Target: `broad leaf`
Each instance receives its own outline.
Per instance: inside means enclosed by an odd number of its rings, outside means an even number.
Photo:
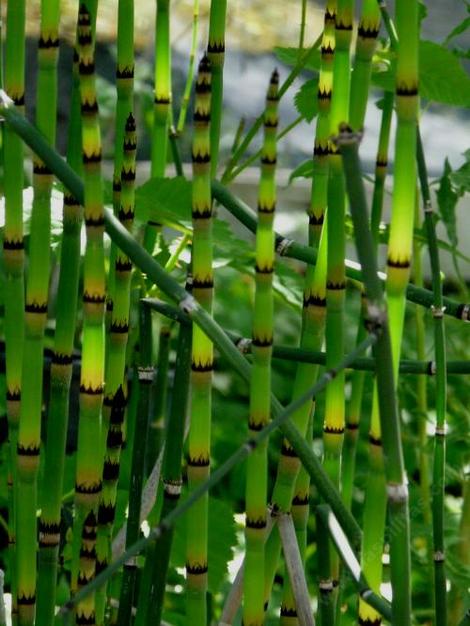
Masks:
[[[295,105],[298,111],[307,122],[311,122],[318,113],[318,104],[317,99],[318,83],[318,79],[312,79],[303,84],[299,91],[295,94],[294,99]]]
[[[181,231],[187,231],[191,221],[191,182],[183,177],[176,177],[172,178],[153,178],[136,189],[136,220],[142,223],[146,223],[150,219],[175,228]]]
[[[452,184],[450,176],[452,170],[447,158],[445,161],[443,174],[439,182],[439,187],[436,193],[438,202],[439,214],[445,226],[449,240],[455,248],[458,242],[456,223],[455,210],[460,194],[455,191]]]
[[[445,47],[430,41],[422,40],[419,47],[419,70],[420,92],[421,96],[428,100],[452,106],[470,107],[470,79],[457,57]],[[392,66],[386,71],[372,74],[374,84],[388,91],[394,91],[394,77]]]

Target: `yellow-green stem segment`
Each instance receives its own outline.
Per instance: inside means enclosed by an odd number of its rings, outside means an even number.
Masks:
[[[264,141],[261,160],[261,175],[258,199],[258,226],[256,236],[256,285],[252,332],[253,367],[251,374],[249,419],[248,425],[250,433],[256,433],[269,422],[271,409],[271,363],[273,336],[273,301],[272,280],[274,268],[275,244],[273,225],[276,202],[276,186],[275,175],[277,154],[276,135],[278,123],[278,96],[279,74],[274,70],[268,90],[264,118]],[[267,460],[267,440],[247,459],[246,500],[246,551],[244,581],[244,598],[243,623],[247,626],[261,626],[264,622],[264,606],[263,583],[265,575],[264,556],[265,549],[268,469]]]
[[[212,311],[213,288],[212,247],[212,205],[210,181],[210,160],[211,69],[209,60],[205,55],[199,65],[195,90],[194,131],[192,151],[193,172],[192,207],[193,230],[192,253],[192,279],[193,295],[210,315]],[[208,479],[210,471],[210,447],[213,358],[213,344],[198,326],[194,324],[193,333],[191,387],[191,423],[189,435],[188,464],[188,483],[191,491]],[[208,498],[206,493],[192,508],[187,527],[187,620],[193,626],[206,626],[207,616],[206,602],[208,569],[207,550]]]

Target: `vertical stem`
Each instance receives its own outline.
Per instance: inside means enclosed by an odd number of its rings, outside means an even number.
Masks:
[[[192,215],[193,221],[192,265],[193,285],[193,294],[204,310],[211,316],[213,293],[212,244],[212,204],[210,182],[210,163],[211,69],[209,60],[206,56],[200,61],[196,87],[196,95],[194,117],[194,135],[192,151],[193,169]],[[193,327],[191,391],[191,425],[189,435],[188,464],[188,483],[191,492],[209,478],[210,468],[211,397],[212,393],[213,344],[197,325]],[[208,497],[206,493],[192,508],[191,521],[187,527],[187,618],[193,626],[207,626],[206,604],[208,563],[207,552]]]
[[[192,330],[191,325],[180,325],[175,372],[171,401],[171,407],[166,425],[165,446],[162,471],[164,488],[163,495],[163,504],[160,519],[164,519],[177,506],[181,492],[182,482],[181,470],[184,435],[191,367],[191,346]],[[147,623],[160,624],[168,569],[173,536],[171,529],[149,550],[147,558],[151,566],[153,583],[147,615]]]
[[[183,132],[185,124],[187,111],[190,99],[194,74],[195,62],[198,39],[199,9],[199,0],[193,0],[193,14],[192,35],[188,71],[187,77],[183,94],[178,121],[176,129],[177,134],[179,135]]]
[[[375,50],[377,37],[380,29],[380,10],[377,0],[364,0],[362,4],[361,16],[359,24],[356,46],[354,66],[351,79],[351,93],[349,107],[350,125],[355,130],[359,130],[363,128],[368,99],[372,64],[372,58]]]
[[[125,384],[126,350],[128,342],[130,309],[130,298],[132,263],[126,255],[117,249],[114,267],[110,273],[114,273],[114,294],[108,338],[108,353],[106,362],[105,379],[106,392],[103,408],[103,433],[106,437],[106,448],[102,478],[103,483],[98,515],[97,564],[98,573],[108,565],[111,549],[111,539],[114,522],[118,480],[119,476],[121,450],[124,436],[124,420],[126,401],[124,390]],[[130,233],[133,227],[135,196],[134,188],[136,168],[135,162],[137,145],[136,140],[136,127],[133,115],[129,113],[125,123],[123,142],[123,153],[120,182],[120,197],[119,220]],[[101,589],[97,597],[97,607],[96,616],[98,625],[104,621],[105,589]]]
[[[82,210],[78,201],[65,189],[63,205],[63,233],[61,246],[60,269],[57,297],[56,324],[50,382],[51,392],[47,424],[44,477],[40,492],[41,502],[41,515],[39,523],[39,553],[37,615],[36,619],[38,626],[52,626],[54,620],[58,561],[60,542],[60,529],[63,480],[69,409],[69,397],[72,374],[72,354],[74,342],[78,300],[78,288],[80,261],[80,234],[82,223]],[[73,81],[68,136],[67,161],[78,173],[81,169],[81,135],[80,102],[78,71],[78,60],[74,60]]]
[[[211,65],[212,79],[211,115],[210,136],[211,166],[211,178],[216,178],[217,171],[222,117],[223,93],[223,71],[225,55],[225,28],[226,20],[227,0],[211,0],[209,30],[209,35],[207,53]]]
[[[170,0],[157,0],[155,39],[155,73],[154,106],[151,157],[151,177],[161,177],[165,175],[168,145],[168,130],[171,101],[171,54],[170,31]],[[152,254],[161,225],[149,220],[145,229],[144,243],[145,249]]]
[[[361,562],[364,574],[374,592],[379,592],[382,579],[382,563],[383,541],[386,513],[386,504],[385,481],[379,411],[376,385],[374,385],[371,422],[369,433],[369,467],[365,494],[364,515],[364,535]],[[385,93],[383,111],[376,162],[376,172],[370,222],[371,233],[374,244],[374,249],[377,253],[379,229],[382,214],[384,187],[387,165],[390,130],[394,98],[393,94]],[[361,599],[359,603],[359,621],[366,624],[375,622],[380,619],[379,613]],[[356,372],[353,379],[353,393],[357,393],[356,381],[362,379],[364,374]],[[360,332],[365,334],[365,327],[361,327]],[[367,318],[366,314],[362,314],[365,322]]]
[[[304,286],[302,322],[300,345],[302,349],[319,350],[323,340],[324,322],[326,306],[326,275],[327,241],[325,223],[327,200],[329,139],[329,118],[332,84],[332,68],[334,53],[334,25],[336,0],[328,0],[324,18],[324,32],[321,45],[321,68],[317,97],[319,109],[319,117],[316,129],[311,198],[309,210],[309,246],[320,247],[316,266],[307,267]],[[288,511],[295,499],[304,503],[308,495],[308,486],[305,482],[296,485],[300,463],[289,443],[284,439],[272,499],[273,507],[277,510]],[[267,571],[265,588],[265,601],[270,594],[280,554],[280,539],[276,528],[267,542]],[[297,398],[306,390],[317,375],[318,368],[310,364],[298,364],[293,392],[293,399]],[[294,414],[293,419],[301,433],[305,435],[309,418],[313,410],[312,402],[308,402]],[[289,613],[295,610],[291,603],[293,599],[287,587],[280,612]]]
[[[335,367],[342,358],[344,347],[345,255],[345,189],[341,155],[336,146],[332,145],[329,159],[328,200],[328,219],[327,223],[328,249],[326,293],[327,311],[325,332],[327,357],[325,365],[329,368]],[[354,0],[338,0],[335,22],[335,37],[336,45],[333,66],[333,81],[330,120],[330,133],[336,133],[340,123],[347,121],[349,114],[350,72],[350,49],[354,8]],[[345,377],[343,371],[327,387],[325,394],[325,412],[323,430],[324,456],[324,466],[333,483],[339,486],[341,478],[341,453],[344,436],[345,420],[345,398],[344,393]],[[339,558],[332,552],[330,560],[334,588],[338,585],[339,573]],[[333,592],[333,599],[338,595]]]
[[[274,306],[272,288],[275,255],[273,226],[276,201],[276,184],[275,177],[277,153],[276,135],[278,123],[278,74],[275,70],[271,77],[267,95],[264,122],[264,140],[261,162],[261,174],[258,198],[258,226],[256,236],[256,251],[255,256],[256,284],[252,331],[252,343],[253,363],[250,390],[250,404],[248,428],[251,434],[260,430],[269,422],[271,410],[271,358],[272,354]],[[245,624],[259,626],[264,623],[264,597],[262,592],[264,587],[267,492],[268,473],[267,440],[255,450],[247,461],[246,496],[246,552],[244,578],[244,604],[243,619]]]
[[[36,566],[31,567],[31,559],[35,564],[36,550],[36,538],[37,484],[39,463],[43,376],[43,343],[46,323],[50,266],[50,198],[53,177],[52,173],[38,157],[33,157],[33,201],[29,255],[29,268],[25,304],[25,331],[21,389],[22,389],[17,453],[17,559],[19,624],[32,624],[34,620],[36,593]],[[55,142],[57,93],[57,77],[59,2],[43,0],[41,4],[41,30],[39,42],[36,125],[52,146]]]
[[[141,302],[139,308],[139,317],[140,341],[142,346],[138,368],[139,387],[138,392],[138,409],[135,417],[129,498],[129,511],[127,525],[125,545],[128,547],[137,541],[140,533],[142,488],[144,476],[144,465],[146,440],[142,433],[146,432],[148,426],[150,391],[150,384],[153,380],[152,355],[152,327],[151,310]],[[119,626],[126,626],[130,623],[137,576],[137,564],[135,559],[130,559],[124,566],[117,622]]]
[[[361,175],[361,170],[356,137],[345,130],[339,138],[345,169],[348,193],[353,217],[357,251],[363,270],[365,287],[369,303],[367,325],[380,325],[381,331],[375,348],[377,379],[377,393],[379,405],[380,422],[384,453],[383,457],[386,479],[386,488],[390,525],[390,540],[392,599],[392,623],[409,626],[411,621],[410,538],[410,525],[408,505],[408,492],[405,474],[398,409],[397,405],[395,380],[398,372],[398,360],[393,352],[392,336],[388,329],[387,313],[384,308],[382,290],[377,273],[377,265],[372,236],[368,227],[367,206]]]
[[[432,502],[432,517],[434,552],[434,590],[435,596],[436,626],[445,626],[447,622],[447,596],[445,564],[444,527],[444,514],[445,463],[446,449],[445,445],[447,392],[446,355],[443,298],[438,245],[435,229],[434,211],[432,206],[423,147],[420,134],[418,129],[417,138],[418,169],[424,207],[425,223],[430,257],[434,303],[432,308],[434,331],[434,344],[436,368],[436,420],[434,444]]]
[[[93,531],[96,540],[96,512],[101,491],[102,459],[102,434],[101,417],[103,394],[105,337],[104,332],[105,279],[103,237],[104,227],[103,194],[101,172],[101,140],[96,96],[94,55],[95,44],[92,26],[96,15],[96,2],[82,2],[79,10],[78,39],[80,90],[82,122],[82,154],[84,174],[84,217],[87,235],[84,265],[82,363],[80,385],[80,408],[75,488],[76,518],[74,525],[74,540],[88,528],[83,521],[94,517]],[[90,619],[95,620],[95,603],[93,594],[85,604],[77,606],[77,620]],[[73,560],[72,577],[72,590],[84,573],[83,564],[79,561],[77,580]],[[93,577],[96,558],[96,554],[93,563]]]
[[[164,436],[165,419],[167,400],[167,390],[170,347],[171,331],[169,325],[163,324],[160,329],[159,336],[156,377],[154,395],[153,414],[149,425],[146,449],[146,465],[147,471],[150,471],[157,459],[163,444]]]
[[[24,252],[23,229],[23,143],[13,130],[6,125],[4,132],[4,167],[5,227],[3,243],[3,258],[5,273],[4,322],[5,326],[6,396],[10,452],[8,481],[11,486],[9,506],[9,562],[12,580],[12,613],[14,618],[17,611],[16,538],[15,486],[16,480],[16,454],[21,393],[22,360],[24,337]],[[25,0],[9,0],[7,7],[5,62],[5,89],[19,114],[24,114],[25,40]]]
[[[119,0],[118,9],[116,82],[117,96],[114,141],[115,148],[113,178],[113,202],[114,214],[118,217],[120,206],[121,176],[123,154],[122,147],[124,140],[124,130],[128,116],[133,111],[134,71],[134,0]],[[114,285],[114,268],[116,252],[116,247],[112,242],[110,257],[110,269],[108,283],[108,295],[107,310],[112,312]]]

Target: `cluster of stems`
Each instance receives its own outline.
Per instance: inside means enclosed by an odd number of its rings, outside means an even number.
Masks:
[[[98,0],[81,0],[78,15],[66,161],[55,150],[60,1],[42,0],[35,127],[24,118],[25,1],[8,0],[5,87],[0,93],[0,113],[6,122],[3,143],[5,222],[3,245],[6,402],[8,421],[8,485],[9,573],[13,624],[51,626],[73,620],[80,626],[161,624],[165,614],[175,522],[186,518],[186,624],[205,626],[214,618],[209,593],[209,492],[236,466],[246,460],[245,558],[222,615],[222,625],[233,621],[240,604],[244,626],[263,626],[270,603],[277,597],[281,626],[314,624],[305,560],[312,533],[317,546],[318,618],[323,626],[341,624],[343,572],[348,572],[358,594],[357,621],[364,626],[378,626],[383,618],[395,626],[412,625],[410,516],[398,401],[399,373],[418,373],[418,436],[421,447],[426,447],[426,375],[434,375],[436,417],[431,480],[425,450],[419,452],[425,520],[432,522],[432,592],[436,626],[469,622],[463,599],[452,585],[455,606],[448,609],[444,532],[445,512],[447,373],[469,373],[469,363],[446,361],[445,315],[468,320],[470,307],[444,297],[431,195],[418,122],[419,13],[417,0],[396,0],[396,30],[383,2],[364,0],[352,56],[354,0],[325,0],[322,38],[304,51],[307,1],[301,0],[302,21],[297,65],[281,86],[277,69],[271,75],[264,111],[242,139],[241,123],[222,182],[230,181],[256,157],[238,162],[263,124],[257,215],[217,180],[221,134],[227,0],[211,0],[208,21],[208,46],[196,73],[192,135],[191,229],[164,268],[152,257],[162,226],[151,211],[142,246],[134,236],[137,124],[134,114],[134,0],[118,0],[115,143],[112,209],[104,207],[101,137],[95,73],[95,36]],[[279,101],[319,45],[321,52],[307,246],[287,239],[274,231]],[[224,329],[214,319],[214,204],[218,201],[255,235],[255,284],[251,340]],[[169,139],[178,176],[183,176],[178,138],[184,128],[197,46],[199,0],[195,0],[190,66],[176,131],[171,106],[170,0],[157,0],[151,177],[165,177]],[[231,456],[211,470],[211,440],[215,349],[247,385],[248,437]],[[388,31],[394,55],[395,92],[384,95],[370,215],[367,205],[359,156],[381,16]],[[274,345],[276,254],[305,263],[299,348]],[[51,201],[54,175],[63,186],[63,229],[50,366],[50,402],[43,397],[50,280]],[[78,436],[73,497],[63,496],[77,321],[81,327]],[[418,361],[401,361],[406,301],[432,307],[435,361],[425,362],[425,319],[421,308],[416,316]],[[374,373],[362,522],[355,518],[356,451],[364,418],[365,371]],[[386,274],[379,274],[377,260],[393,109],[397,119],[392,200]],[[33,151],[33,202],[26,273],[23,233],[23,140]],[[345,310],[347,279],[360,283],[361,303],[355,349],[346,350]],[[290,404],[283,406],[271,386],[275,358],[296,361]],[[431,265],[432,290],[423,289],[420,252],[412,231],[419,221],[418,178]],[[113,554],[119,483],[126,496],[125,548]],[[64,521],[62,506],[73,501],[69,574],[61,566]],[[269,489],[270,436],[278,428],[283,438],[272,493]],[[466,560],[470,491],[465,480],[458,550]],[[346,209],[350,208],[359,267],[346,260]],[[391,603],[380,596],[384,542],[390,555]],[[179,284],[172,274],[188,241],[191,253],[186,285]],[[132,271],[141,283],[136,330],[132,324]],[[56,616],[59,575],[67,579],[71,596]],[[348,413],[345,400],[346,369],[354,369]],[[143,297],[150,284],[174,304]],[[283,549],[285,565],[281,595],[274,593]],[[322,431],[323,456],[313,451],[313,432]],[[314,527],[309,526],[311,486],[317,498]],[[4,624],[3,575],[0,581],[0,626]],[[156,525],[143,537],[141,520],[150,518]],[[316,415],[317,396],[324,391],[324,414]],[[413,254],[418,285],[408,285]],[[79,248],[83,219],[86,235],[84,254]],[[45,432],[40,431],[44,405],[48,411]],[[44,448],[44,473],[39,473],[41,444]],[[105,229],[112,240],[107,260]],[[185,468],[188,492],[182,497]]]

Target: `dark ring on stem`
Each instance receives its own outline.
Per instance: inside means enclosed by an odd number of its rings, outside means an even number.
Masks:
[[[309,494],[308,493],[303,496],[297,495],[295,495],[292,501],[292,505],[295,506],[305,506],[309,504],[310,498]]]
[[[207,467],[210,465],[210,461],[209,457],[200,455],[202,456],[191,458],[189,455],[187,460],[188,466],[193,467]]]
[[[18,250],[23,250],[24,248],[24,241],[23,239],[19,240],[10,240],[4,239],[3,244],[3,249],[6,250],[11,250],[13,251]]]
[[[82,483],[75,483],[75,489],[76,493],[80,494],[89,495],[96,495],[100,493],[102,488],[101,480],[99,482],[89,485]],[[85,529],[83,532],[83,536],[85,539]],[[87,537],[91,539],[93,537]],[[96,531],[95,534],[96,537]]]
[[[281,448],[281,454],[284,456],[291,458],[298,458],[298,456],[294,449],[294,448],[291,447],[286,445],[284,441]]]
[[[113,522],[115,518],[115,510],[116,508],[114,504],[108,504],[100,503],[98,510],[98,523],[101,525],[105,525]]]
[[[122,69],[118,66],[116,72],[116,77],[118,80],[121,79],[130,79],[134,78],[134,66],[127,66]]]
[[[297,612],[295,608],[289,607],[284,606],[286,605],[281,605],[280,612],[280,616],[283,617],[287,617],[296,618],[297,616]]]
[[[121,448],[124,442],[122,430],[121,429],[117,430],[111,427],[108,431],[106,443],[108,449],[114,449]]]
[[[89,76],[94,74],[95,70],[95,64],[93,60],[87,61],[79,60],[79,74],[83,76]]]
[[[196,154],[192,151],[192,162],[198,164],[205,164],[210,163],[211,159],[211,157],[209,153],[204,154],[200,154],[200,153]]]
[[[322,307],[326,307],[326,298],[321,297],[316,295],[309,295],[306,299],[304,296],[303,302],[303,306],[306,307],[313,306]]]
[[[73,361],[73,355],[71,354],[66,354],[57,352],[53,352],[52,357],[52,363],[58,365],[71,365]]]
[[[103,467],[103,481],[115,481],[119,478],[120,468],[120,463],[108,460],[106,460]]]
[[[203,564],[196,564],[194,565],[186,564],[186,570],[188,575],[199,575],[206,574],[208,570],[208,568],[207,563]]]
[[[262,529],[266,528],[267,523],[265,518],[250,519],[247,515],[246,520],[246,528],[257,529]]]
[[[75,622],[77,626],[93,626],[96,621],[95,614],[94,610],[90,615],[81,614],[77,611],[76,617],[76,621]]]
[[[31,606],[35,604],[36,602],[36,598],[35,594],[34,594],[30,596],[22,595],[18,595],[17,601],[18,605],[25,606]]]
[[[26,313],[35,314],[46,314],[48,309],[48,307],[47,302],[43,303],[31,302],[33,303],[26,303],[25,306],[25,311]]]

